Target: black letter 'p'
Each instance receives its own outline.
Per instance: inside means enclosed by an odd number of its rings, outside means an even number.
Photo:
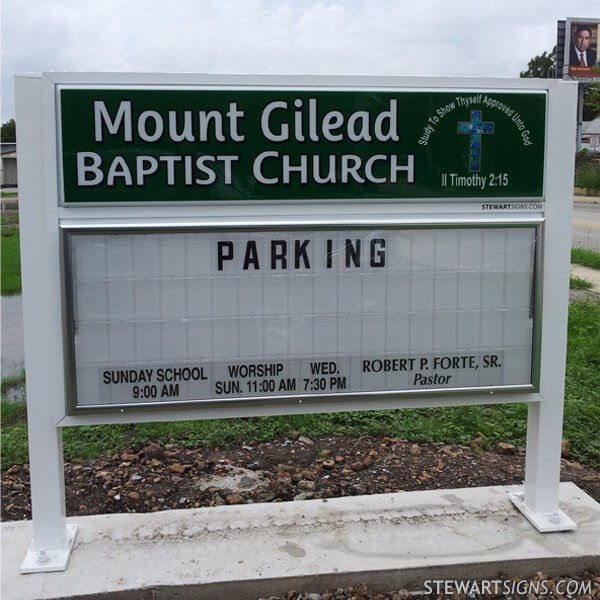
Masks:
[[[229,241],[218,241],[218,270],[221,271],[223,270],[223,264],[225,260],[233,260],[233,242]]]

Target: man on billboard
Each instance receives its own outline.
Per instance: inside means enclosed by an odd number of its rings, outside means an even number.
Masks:
[[[572,67],[593,67],[596,63],[595,51],[590,48],[592,40],[592,27],[588,25],[578,25],[573,36],[573,43],[570,49],[569,65]]]

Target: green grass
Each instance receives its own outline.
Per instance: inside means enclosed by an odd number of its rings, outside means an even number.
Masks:
[[[592,164],[583,166],[577,168],[575,172],[575,186],[578,187],[596,189],[600,189],[600,167],[597,165],[590,165]]]
[[[5,425],[3,419],[2,424],[2,429],[0,435],[0,442],[2,450],[1,465],[3,469],[15,464],[23,464],[28,462],[28,445],[26,424],[23,422],[11,425]],[[2,402],[2,408],[4,408],[4,402]]]
[[[206,446],[213,447],[236,443],[264,442],[289,436],[294,430],[309,437],[335,436],[352,437],[365,435],[398,437],[415,441],[432,441],[469,443],[479,431],[491,440],[505,440],[517,443],[523,439],[526,410],[525,406],[507,405],[502,416],[496,408],[484,406],[425,409],[409,409],[401,411],[371,411],[247,419],[235,419],[224,421],[208,421],[169,423],[151,423],[140,425],[136,429],[132,443],[146,444],[159,439],[168,440],[184,447]],[[507,421],[503,425],[503,436],[498,435],[499,421]]]
[[[572,453],[574,457],[600,469],[600,438],[597,434],[600,430],[600,303],[575,302],[571,304],[569,312],[569,324],[565,395],[566,399],[564,425],[564,437],[571,442]]]
[[[263,442],[285,437],[296,431],[309,437],[336,436],[386,435],[421,442],[469,443],[481,431],[490,445],[503,440],[520,446],[525,443],[527,407],[522,404],[358,412],[203,421],[191,421],[129,425],[72,427],[64,429],[64,450],[66,459],[86,459],[121,451],[128,446],[144,445],[152,442],[173,443],[181,447],[217,447],[235,443]],[[600,303],[577,302],[570,305],[565,401],[564,438],[570,440],[572,457],[600,469],[600,333]],[[8,407],[2,402],[2,468],[27,461],[27,443],[24,407]]]
[[[582,248],[572,248],[571,255],[571,262],[596,269],[600,269],[600,252],[595,250],[588,249]]]
[[[592,282],[587,279],[576,276],[570,276],[570,283],[569,288],[575,290],[586,290],[592,288],[593,286]]]
[[[16,426],[26,421],[26,404],[24,401],[14,402],[10,402],[4,399],[1,402],[1,419],[3,428]]]
[[[10,389],[23,388],[25,381],[25,371],[21,370],[19,374],[1,378],[1,391],[2,399],[0,405],[0,421],[1,425],[0,442],[3,456],[6,451],[9,461],[6,466],[13,464],[21,464],[28,461],[28,453],[26,421],[26,403],[22,401],[8,401],[5,396]],[[5,459],[2,455],[2,465],[6,464]]]
[[[21,293],[21,279],[19,239],[18,214],[7,216],[2,216],[1,221],[0,251],[1,253],[1,295],[12,295]]]

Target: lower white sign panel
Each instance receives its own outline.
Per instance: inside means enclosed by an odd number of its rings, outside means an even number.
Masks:
[[[532,384],[534,260],[536,231],[534,227],[500,227],[492,228],[452,228],[289,230],[238,230],[144,233],[69,233],[66,253],[71,273],[72,341],[77,407],[148,404],[264,397],[514,386]]]

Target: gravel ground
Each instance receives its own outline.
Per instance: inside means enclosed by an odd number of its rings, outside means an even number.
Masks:
[[[143,448],[131,448],[120,454],[86,461],[65,463],[65,481],[68,516],[124,512],[150,512],[171,509],[259,502],[275,502],[430,489],[519,484],[524,478],[524,449],[500,442],[491,452],[478,450],[484,440],[477,438],[468,446],[437,444],[415,444],[395,438],[322,438],[313,440],[294,434],[293,439],[208,450],[200,448],[182,449],[169,445],[152,444]],[[12,467],[2,472],[1,493],[2,505],[1,520],[31,519],[28,465]],[[600,501],[600,473],[565,457],[562,461],[562,481],[572,481],[596,499]]]

